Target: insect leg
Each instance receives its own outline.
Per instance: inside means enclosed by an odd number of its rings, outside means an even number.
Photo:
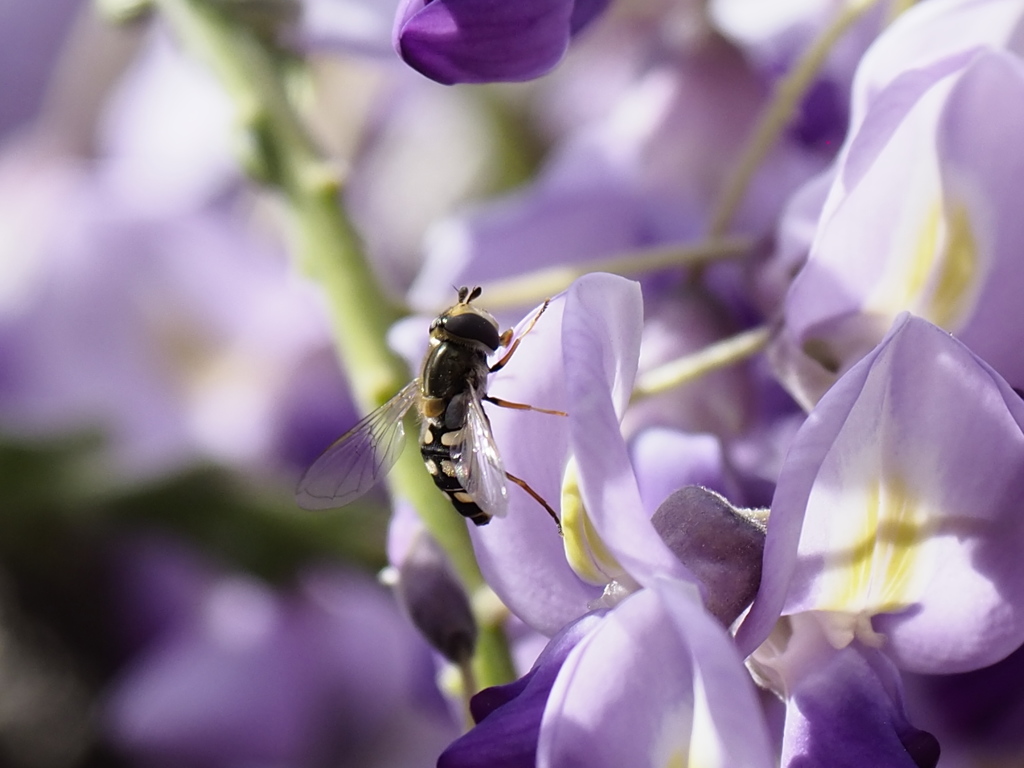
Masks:
[[[555,522],[561,536],[562,530],[560,521],[556,513],[551,507],[535,490],[531,488],[527,482],[511,474],[506,471],[505,474],[507,478],[519,486],[535,499],[538,503],[542,505]]]
[[[569,415],[563,411],[540,408],[526,404],[514,402],[486,395],[482,399],[498,406],[513,409],[534,411],[554,415],[565,416]]]
[[[518,347],[522,340],[533,328],[550,303],[550,299],[546,299],[540,308],[531,319],[524,330],[515,340],[504,356],[488,370],[492,373],[498,371],[506,365]],[[511,330],[504,332],[501,341],[503,347],[509,343],[511,336]]]

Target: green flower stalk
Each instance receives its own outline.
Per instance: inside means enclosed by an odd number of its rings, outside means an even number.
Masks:
[[[299,117],[287,93],[282,56],[259,35],[208,0],[157,0],[155,4],[186,46],[209,65],[235,103],[247,151],[245,164],[252,175],[282,193],[290,216],[294,249],[303,269],[319,283],[328,295],[334,339],[357,403],[366,413],[382,404],[409,380],[409,370],[387,347],[386,332],[401,313],[398,307],[382,292],[373,275],[358,236],[341,203],[342,180],[338,171],[319,151]],[[415,445],[409,446],[388,477],[391,492],[411,502],[452,563],[470,595],[484,587],[463,520],[455,514],[424,471]],[[475,663],[476,678],[483,687],[508,681],[514,675],[501,622],[483,623]],[[416,443],[416,430],[407,430],[409,443]]]

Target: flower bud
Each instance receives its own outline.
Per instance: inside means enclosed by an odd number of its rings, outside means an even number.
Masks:
[[[738,509],[717,493],[699,486],[688,486],[670,495],[652,516],[652,523],[667,545],[704,586],[704,600],[707,610],[726,626],[730,625],[752,601],[760,585],[765,526],[755,511]]]
[[[473,655],[477,637],[477,628],[468,597],[461,584],[455,576],[442,550],[425,530],[417,533],[404,558],[397,568],[397,578],[394,587],[395,593],[415,625],[432,646],[452,663],[467,662]]]

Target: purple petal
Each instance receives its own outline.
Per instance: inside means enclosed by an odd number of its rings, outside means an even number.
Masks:
[[[918,318],[903,315],[880,346],[850,371],[827,393],[798,434],[781,475],[772,507],[761,592],[737,637],[745,648],[774,621],[773,614],[812,610],[833,611],[836,621],[845,615],[866,630],[863,620],[873,617],[874,629],[888,636],[887,651],[905,669],[952,672],[982,666],[1000,659],[1024,641],[1024,614],[1017,608],[1024,598],[1024,563],[1017,557],[1024,540],[1017,501],[1024,493],[1024,433],[1024,403],[996,373],[953,338]]]
[[[1016,258],[1024,239],[1024,224],[1007,206],[1018,196],[1024,159],[1013,140],[1024,126],[1024,68],[1017,57],[1000,51],[969,49],[893,77],[866,107],[865,116],[842,154],[809,259],[786,298],[785,331],[775,355],[788,386],[806,401],[814,402],[833,380],[875,345],[895,315],[906,309],[954,333],[1015,384],[1024,381],[1024,365],[1006,325],[1018,323],[1017,300],[1024,288],[1024,277]]]
[[[941,59],[952,58],[969,49],[982,47],[1009,48],[1019,47],[1021,23],[1024,12],[1015,0],[996,0],[985,2],[946,2],[918,4],[899,16],[895,21],[866,53],[858,69],[854,86],[852,104],[852,125],[858,126],[867,104],[896,77],[909,71],[927,68]]]
[[[637,480],[645,511],[650,516],[674,492],[684,487],[693,485],[706,487],[724,493],[722,445],[716,436],[705,434],[689,434],[667,429],[654,428],[642,431],[632,443],[631,454],[636,470]]]
[[[919,253],[919,244],[914,241],[941,201],[935,157],[920,137],[933,131],[938,102],[951,86],[950,75],[966,64],[962,59],[953,64],[944,60],[930,70],[914,71],[897,80],[873,102],[859,133],[854,135],[840,158],[833,184],[824,205],[808,261],[794,281],[785,301],[783,344],[789,349],[774,352],[785,384],[812,405],[830,384],[881,340],[896,313],[908,309],[909,289],[899,283],[911,268],[898,271],[894,265],[905,264]],[[808,357],[811,371],[804,370],[799,361]]]
[[[1024,733],[1021,728],[1024,717],[1024,648],[1019,648],[1003,660],[991,666],[965,673],[948,675],[904,675],[911,711],[924,713],[945,748],[953,747],[979,754],[1020,754],[1024,744]]]
[[[538,631],[550,635],[587,611],[587,604],[599,596],[600,590],[580,580],[565,560],[563,542],[553,521],[539,504],[519,488],[510,483],[508,515],[471,531],[475,550],[486,581],[517,616]],[[494,435],[507,471],[527,481],[534,490],[557,509],[569,447],[567,418],[559,416],[494,407],[487,408]],[[489,389],[493,396],[550,409],[566,410],[568,406],[562,363],[560,329],[565,302],[564,297],[556,297],[505,368],[493,376]]]
[[[551,688],[568,654],[600,620],[598,614],[589,614],[565,628],[550,641],[528,674],[513,683],[483,690],[472,698],[471,709],[477,726],[453,743],[440,757],[437,768],[533,768],[536,764],[537,746],[542,717]]]
[[[657,534],[646,515],[618,418],[628,401],[636,371],[642,322],[642,300],[639,285],[615,276],[596,273],[576,282],[568,292],[563,323],[563,358],[569,401],[569,424],[573,452],[577,463],[584,507],[605,544],[631,576],[644,585],[660,573],[690,581],[694,579]]]
[[[410,292],[412,302],[417,306],[433,306],[447,299],[452,281],[474,285],[560,264],[572,264],[604,257],[630,249],[642,241],[645,228],[635,195],[618,180],[591,180],[583,188],[566,190],[561,182],[552,185],[541,181],[533,188],[478,207],[459,217],[443,222],[432,231],[425,263]]]
[[[649,766],[660,768],[669,764],[764,767],[775,764],[751,682],[727,633],[703,610],[697,592],[685,584],[663,582],[654,589],[642,590],[623,601],[570,653],[552,689],[541,730],[537,765],[542,768]]]
[[[1011,201],[1024,192],[1024,152],[1015,149],[1015,139],[1024,129],[1024,67],[1017,56],[996,51],[975,59],[965,70],[950,95],[938,127],[938,156],[942,159],[941,172],[946,215],[959,242],[953,245],[965,251],[957,256],[974,266],[973,273],[955,275],[956,290],[947,297],[958,315],[956,323],[932,321],[955,332],[958,338],[1014,385],[1024,387],[1024,358],[1016,341],[1021,331],[1020,298],[1024,293],[1024,270],[1020,270],[1019,255],[1024,243],[1024,221]]]
[[[903,705],[902,686],[897,669],[877,650],[852,646],[837,652],[819,637],[820,648],[810,651],[795,679],[787,679],[788,695],[781,764],[804,768],[858,768],[869,765],[881,768],[934,768],[939,758],[939,744],[932,735],[913,726],[909,721]]]
[[[499,0],[405,0],[399,8],[393,33],[393,43],[403,60],[424,75],[444,84],[529,80],[547,72],[561,59],[568,45],[573,9],[572,0],[521,0],[514,2]]]

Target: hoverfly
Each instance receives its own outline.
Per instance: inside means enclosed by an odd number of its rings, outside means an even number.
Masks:
[[[502,517],[508,508],[506,479],[516,483],[539,502],[558,524],[558,515],[525,481],[505,471],[483,408],[483,400],[499,406],[563,415],[562,411],[553,411],[491,397],[486,392],[488,376],[504,367],[549,304],[545,302],[513,342],[511,329],[499,334],[497,320],[489,313],[471,304],[481,293],[481,287],[458,289],[458,301],[431,321],[429,346],[419,376],[331,445],[306,471],[295,494],[299,505],[310,510],[344,506],[367,492],[391,469],[404,447],[403,417],[415,405],[421,420],[420,448],[424,464],[438,488],[446,494],[458,512],[480,526],[488,523],[492,516]],[[507,346],[505,354],[491,366],[487,356]]]

